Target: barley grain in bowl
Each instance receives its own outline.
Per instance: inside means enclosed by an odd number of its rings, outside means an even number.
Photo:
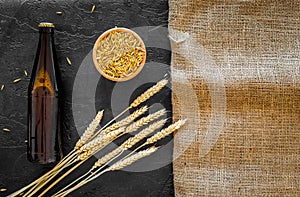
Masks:
[[[96,68],[100,73],[101,75],[110,80],[115,81],[126,81],[131,79],[137,75],[142,69],[145,63],[146,59],[146,51],[145,46],[142,40],[136,33],[129,29],[125,28],[117,28],[117,27],[108,30],[101,35],[97,40],[94,45],[93,52],[93,61]]]

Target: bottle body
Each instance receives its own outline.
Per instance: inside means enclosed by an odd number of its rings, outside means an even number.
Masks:
[[[39,25],[40,31],[39,42],[28,91],[28,145],[27,154],[29,161],[41,163],[43,164],[56,162],[60,159],[61,155],[60,130],[60,118],[59,75],[55,51],[53,35],[54,27],[52,23],[42,23]]]

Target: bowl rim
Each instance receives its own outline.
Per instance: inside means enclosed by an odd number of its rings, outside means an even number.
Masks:
[[[145,64],[146,60],[147,53],[146,52],[146,48],[144,43],[140,36],[135,32],[134,31],[124,27],[115,27],[110,29],[109,29],[102,33],[95,42],[93,48],[93,52],[92,57],[94,65],[98,72],[103,76],[108,79],[116,82],[120,82],[127,81],[133,78],[139,74],[143,68]],[[111,32],[114,32],[112,31],[122,32],[126,32],[130,33],[138,40],[139,40],[142,46],[142,47],[145,51],[145,56],[141,63],[136,70],[126,77],[119,78],[115,78],[105,73],[98,64],[97,61],[97,47],[99,42],[103,40],[104,37]]]

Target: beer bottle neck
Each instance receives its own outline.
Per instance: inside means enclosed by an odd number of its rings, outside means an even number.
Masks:
[[[54,41],[54,37],[53,28],[43,27],[44,28],[40,28],[39,44],[38,48],[38,52],[37,57],[38,57],[37,70],[41,69],[42,66],[44,70],[49,72],[53,72],[52,71],[54,64]]]
[[[46,33],[53,34],[54,32],[54,28],[48,27],[40,27],[39,30],[40,33]]]
[[[51,47],[51,49],[54,43],[54,30],[53,28],[43,27],[44,28],[40,28],[40,39],[39,37],[40,46],[42,47],[42,51],[43,51],[43,47]],[[44,52],[46,52],[45,50]]]

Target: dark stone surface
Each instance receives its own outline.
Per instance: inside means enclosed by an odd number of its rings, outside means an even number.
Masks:
[[[82,61],[91,50],[98,36],[106,30],[115,26],[131,28],[143,26],[167,26],[168,14],[168,0],[151,1],[145,0],[122,0],[110,1],[104,0],[94,1],[66,0],[62,1],[34,0],[0,0],[0,85],[5,84],[5,90],[0,92],[0,188],[6,188],[7,192],[0,192],[0,196],[5,196],[29,183],[49,170],[52,167],[29,163],[26,158],[26,146],[27,128],[26,124],[27,114],[27,88],[30,78],[24,76],[24,70],[31,71],[38,41],[38,31],[37,26],[39,22],[46,21],[52,22],[56,25],[55,40],[57,53],[63,85],[63,153],[70,151],[78,138],[77,129],[74,124],[72,108],[72,90],[76,74]],[[173,196],[173,184],[172,165],[170,164],[158,169],[146,172],[138,172],[120,171],[105,174],[100,178],[83,187],[70,195],[71,196],[164,196]],[[111,89],[115,84],[102,78],[98,85],[95,109],[105,108],[106,112],[104,122],[111,118],[110,103],[102,97],[110,96]],[[152,61],[169,65],[171,51],[148,47],[147,62]],[[169,117],[171,113],[171,92],[167,89],[149,103],[161,102],[169,111]],[[77,172],[61,183],[58,188],[86,170],[96,160],[93,158]],[[141,84],[132,96],[131,100],[151,84]],[[23,79],[18,83],[14,85],[13,80],[20,77]],[[161,34],[161,39],[169,41],[166,34]],[[67,64],[65,57],[71,58],[72,65]],[[167,155],[162,155],[171,158],[172,151],[170,147]],[[92,5],[96,5],[95,13],[91,13]],[[149,166],[153,160],[158,163],[154,157],[148,160]],[[58,10],[64,13],[60,16],[55,14]],[[1,131],[5,127],[12,131],[7,132]],[[171,139],[167,139],[161,143],[165,143]],[[163,72],[168,72],[168,66]]]

